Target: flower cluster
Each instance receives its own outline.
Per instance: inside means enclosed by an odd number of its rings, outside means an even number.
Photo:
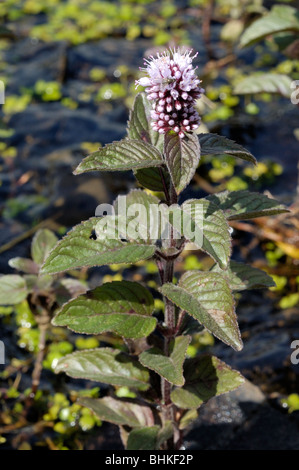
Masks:
[[[192,65],[192,61],[197,54],[192,56],[192,50],[182,52],[178,49],[173,51],[167,51],[162,54],[158,53],[156,59],[152,56],[145,60],[145,67],[140,69],[147,73],[147,77],[143,77],[136,81],[136,86],[139,85],[146,87],[147,99],[153,102],[151,114],[153,129],[163,134],[170,130],[175,131],[183,139],[185,132],[189,132],[198,128],[200,121],[199,115],[194,108],[195,101],[199,99],[204,90],[199,87],[200,82],[195,73],[195,69]]]

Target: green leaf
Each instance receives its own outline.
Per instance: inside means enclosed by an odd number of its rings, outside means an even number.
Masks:
[[[51,286],[53,282],[53,277],[49,275],[42,276],[40,275],[28,274],[24,274],[23,277],[26,283],[28,293],[31,292],[43,290],[48,290]],[[58,295],[58,290],[57,293]]]
[[[191,315],[209,330],[215,336],[238,351],[243,348],[234,307],[234,300],[227,282],[221,274],[212,272],[191,271],[184,274],[180,280],[179,285],[168,283],[164,284],[160,290],[168,299]]]
[[[158,435],[160,428],[157,424],[156,426],[142,428],[140,429],[133,429],[130,433],[128,437],[127,450],[157,450],[157,443]]]
[[[186,355],[187,348],[190,342],[190,336],[181,336],[175,338],[170,344],[170,353],[168,358],[162,351],[157,348],[152,348],[141,353],[138,360],[146,367],[154,371],[171,383],[177,385],[184,385],[183,369],[183,365]]]
[[[169,173],[164,170],[163,167],[152,167],[154,168],[141,169],[134,172],[135,177],[142,186],[149,189],[152,191],[164,192],[164,188],[162,177],[163,177],[166,187],[169,188],[170,180]]]
[[[61,293],[59,288],[57,288],[58,295],[62,297],[67,295],[67,300],[66,298],[65,302],[69,300],[70,297],[73,298],[77,297],[82,294],[83,294],[88,290],[88,286],[85,282],[78,279],[70,278],[59,279],[59,286],[61,286]],[[53,280],[52,276],[48,275],[52,280],[53,282]]]
[[[206,355],[190,359],[185,362],[184,373],[186,380],[184,387],[173,390],[171,394],[171,399],[175,405],[180,408],[187,409],[197,408],[207,401],[211,398],[234,390],[244,383],[244,379],[240,373],[232,369],[226,364],[215,357]]]
[[[262,17],[252,23],[245,31],[241,37],[240,42],[240,47],[246,47],[270,35],[288,31],[293,32],[299,32],[299,14],[297,9],[286,5],[275,5],[271,10]]]
[[[247,289],[266,288],[275,286],[273,279],[268,274],[261,270],[239,262],[231,261],[229,267],[226,271],[222,271],[217,264],[212,267],[211,272],[217,272],[221,274],[227,281],[231,290],[235,291],[239,291]]]
[[[173,427],[170,421],[167,421],[162,429],[159,425],[137,429],[133,429],[130,433],[128,439],[127,446],[127,450],[159,450],[162,443],[171,437],[173,433]]]
[[[132,427],[150,426],[154,421],[152,410],[149,407],[115,399],[108,396],[100,399],[96,399],[85,397],[80,398],[76,401],[81,405],[86,407],[93,411],[102,421],[106,421],[118,425],[124,425]]]
[[[128,137],[131,139],[139,139],[148,143],[154,146],[162,153],[164,144],[164,136],[153,130],[151,123],[150,111],[151,109],[151,104],[148,100],[146,94],[143,92],[137,95],[135,99],[128,124]],[[161,174],[158,168],[154,167],[137,170],[134,170],[135,176],[141,185],[153,191],[163,191],[163,186],[161,178]],[[166,179],[168,175],[162,170]]]
[[[115,385],[132,387],[145,390],[149,387],[148,381],[149,377],[148,371],[142,367],[139,363],[134,361],[126,354],[114,349],[108,347],[76,352],[68,355],[59,360],[55,368],[55,373],[64,372],[71,377],[85,379]]]
[[[200,159],[200,145],[196,134],[186,134],[184,138],[181,139],[176,133],[168,132],[164,137],[164,150],[167,166],[171,176],[175,189],[178,194],[185,189],[193,177],[194,175]]]
[[[207,197],[207,199],[217,205],[217,207],[223,211],[228,220],[239,220],[274,215],[290,211],[287,208],[274,199],[271,199],[263,194],[251,192],[244,190],[230,192],[224,191]]]
[[[26,299],[28,293],[26,283],[22,277],[18,275],[4,275],[0,277],[0,305],[14,305],[21,302]]]
[[[158,148],[162,153],[164,140],[163,136],[156,131],[154,131],[151,125],[151,119],[150,112],[152,108],[150,101],[147,98],[146,94],[143,92],[137,95],[134,101],[133,107],[131,112],[128,124],[128,137],[131,139],[138,139],[148,143]]]
[[[207,253],[219,264],[221,268],[226,268],[228,264],[231,251],[231,238],[228,224],[222,211],[217,206],[206,199],[192,200],[194,199],[185,202],[181,207],[177,206],[170,209],[170,216],[172,212],[172,220],[168,219],[175,229],[177,231],[201,250]]]
[[[124,216],[126,213],[127,217],[127,222],[126,231],[129,238],[137,239],[140,243],[141,241],[154,244],[160,236],[159,214],[157,210],[160,202],[158,198],[141,190],[133,190],[125,196],[120,196],[115,200],[114,205],[116,215]]]
[[[20,257],[16,257],[11,259],[8,261],[9,266],[25,273],[32,274],[38,274],[39,268],[38,264],[37,264],[33,261],[30,259]]]
[[[137,338],[146,337],[155,329],[156,323],[156,319],[150,316],[154,309],[154,299],[148,290],[141,285],[135,282],[125,281],[115,281],[103,285],[76,298],[65,304],[51,322],[56,326],[66,326],[77,333],[94,334],[110,331],[127,338]]]
[[[88,156],[79,165],[74,172],[75,175],[90,171],[124,171],[159,166],[163,164],[162,156],[158,150],[155,147],[148,143],[140,140],[132,139],[126,139],[109,144]]]
[[[270,93],[276,93],[288,98],[290,97],[292,91],[291,86],[292,80],[289,76],[281,74],[273,73],[259,73],[250,75],[242,80],[236,85],[234,89],[234,93],[240,95],[247,94]]]
[[[89,267],[97,265],[99,266],[107,264],[120,263],[133,263],[141,260],[150,258],[155,253],[155,246],[127,242],[115,237],[113,225],[113,220],[108,216],[104,218],[107,222],[106,239],[94,239],[96,236],[97,225],[103,218],[92,218],[73,228],[56,246],[51,252],[42,268],[42,272],[52,274],[85,266]]]
[[[242,147],[242,146],[231,140],[226,138],[226,137],[215,134],[211,134],[199,134],[198,136],[201,148],[201,155],[228,155],[242,159],[250,162],[256,165],[257,163],[255,157],[247,150]]]
[[[31,250],[31,255],[34,262],[39,265],[43,264],[49,253],[57,243],[58,239],[55,234],[51,231],[47,229],[39,229],[36,233],[32,241]]]
[[[179,424],[179,428],[180,430],[184,430],[186,428],[193,422],[198,418],[198,413],[197,409],[189,409],[189,410],[185,412],[180,420]]]

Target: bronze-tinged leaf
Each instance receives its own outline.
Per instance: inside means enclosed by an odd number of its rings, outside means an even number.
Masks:
[[[193,133],[186,134],[184,138],[180,138],[177,134],[170,131],[164,136],[164,151],[166,164],[170,173],[171,178],[177,194],[181,193],[190,182],[194,175],[200,159],[201,150],[197,135]]]
[[[164,140],[163,136],[153,129],[151,125],[152,120],[150,114],[152,107],[151,103],[144,92],[140,92],[142,93],[138,93],[134,101],[133,107],[131,112],[128,124],[128,137],[131,139],[138,139],[148,143],[154,146],[161,152],[163,152],[163,146]]]
[[[132,359],[126,354],[114,349],[108,348],[101,348],[79,351],[67,355],[59,360],[55,368],[55,373],[64,372],[71,377],[76,378],[80,378],[113,385],[133,387],[138,389],[145,390],[149,387],[148,381],[149,377],[149,372],[137,362]]]
[[[168,299],[192,316],[208,329],[215,336],[238,351],[242,349],[243,346],[236,317],[233,297],[227,282],[220,273],[193,271],[189,271],[183,275],[178,285],[168,283],[164,284],[160,290]]]
[[[267,288],[275,286],[273,279],[265,272],[261,270],[239,262],[231,261],[229,266],[226,271],[221,270],[217,264],[212,267],[211,272],[217,272],[221,274],[227,281],[231,290],[235,291],[239,291],[247,289]]]
[[[110,331],[127,338],[137,339],[138,338],[147,337],[156,327],[157,320],[151,316],[154,309],[154,300],[150,292],[144,287],[138,283],[123,280],[107,283],[74,299],[63,305],[51,322],[57,326],[66,326],[70,329],[78,333],[91,334],[97,334]]]
[[[92,410],[102,421],[106,421],[121,426],[128,426],[133,428],[135,427],[150,426],[154,424],[154,417],[151,409],[146,406],[126,401],[113,398],[113,397],[108,396],[103,398],[97,399],[86,397],[79,398],[78,403]]]
[[[109,144],[88,156],[81,162],[74,172],[75,175],[91,171],[121,171],[136,170],[142,168],[148,168],[162,165],[163,161],[161,153],[152,145],[143,141],[135,139],[125,139],[120,141]]]
[[[146,367],[154,371],[171,383],[177,385],[184,385],[183,369],[183,365],[186,355],[187,348],[191,339],[189,336],[178,336],[170,344],[170,351],[169,356],[167,356],[157,348],[152,348],[141,353],[138,360]]]
[[[159,450],[162,443],[171,438],[173,434],[173,426],[170,421],[166,421],[161,429],[159,425],[148,427],[140,428],[136,428],[131,431],[128,437],[127,446],[127,450]]]
[[[51,274],[82,267],[101,266],[106,264],[121,263],[133,263],[143,259],[147,259],[154,255],[155,250],[155,246],[136,242],[124,241],[117,237],[114,222],[117,226],[117,218],[110,219],[108,216],[102,219],[94,217],[73,228],[56,246],[50,253],[42,268],[42,273]],[[106,224],[106,230],[105,237],[97,239],[96,231],[100,220],[104,220]]]
[[[226,364],[214,356],[205,355],[190,359],[185,362],[184,373],[186,381],[185,385],[181,388],[175,388],[171,393],[171,399],[176,406],[185,409],[195,409],[199,407],[210,399],[214,397],[234,390],[244,383],[244,377],[237,371],[232,369]]]
[[[199,134],[198,136],[201,148],[201,155],[228,155],[236,157],[250,162],[254,164],[257,164],[255,157],[247,150],[240,145],[233,141],[223,136],[217,134],[211,133],[205,134]]]
[[[192,242],[195,247],[207,253],[224,269],[228,266],[231,250],[231,242],[230,229],[222,210],[214,203],[205,199],[192,200],[188,200],[180,207],[169,208],[169,214],[165,213],[169,218],[169,222],[172,224],[176,231],[182,235],[188,240]],[[169,217],[172,214],[172,218]]]
[[[216,205],[220,209],[223,211],[227,220],[237,220],[248,219],[279,214],[290,211],[285,206],[263,194],[244,190],[230,192],[226,191],[207,196],[207,199]]]

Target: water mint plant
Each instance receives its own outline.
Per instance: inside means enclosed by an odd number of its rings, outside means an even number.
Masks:
[[[231,260],[231,220],[253,218],[285,212],[285,208],[278,202],[263,195],[246,191],[224,192],[199,199],[190,199],[181,204],[181,195],[192,179],[198,166],[201,155],[230,155],[256,165],[255,156],[235,142],[216,134],[195,134],[200,119],[195,109],[195,102],[203,92],[192,64],[193,51],[172,50],[147,60],[144,75],[136,83],[145,87],[145,91],[137,94],[128,122],[127,135],[123,140],[109,144],[85,158],[73,173],[79,174],[91,171],[133,171],[143,190],[133,190],[125,197],[120,195],[112,206],[98,207],[95,216],[74,227],[50,252],[42,267],[42,275],[51,275],[79,268],[122,263],[133,264],[139,261],[153,259],[157,263],[161,284],[156,293],[142,282],[127,280],[107,282],[71,300],[58,309],[52,322],[55,326],[65,326],[77,333],[96,335],[106,332],[123,338],[123,347],[104,347],[77,351],[58,360],[55,372],[64,372],[70,377],[87,379],[117,387],[129,387],[131,398],[121,398],[116,393],[100,398],[84,397],[79,399],[79,403],[89,408],[101,419],[118,425],[126,449],[180,449],[183,445],[183,430],[187,423],[196,418],[201,405],[213,397],[234,390],[244,382],[242,375],[214,356],[205,354],[187,358],[187,349],[193,334],[205,328],[217,338],[239,352],[243,346],[235,311],[234,292],[273,285],[272,279],[264,272],[250,266]],[[177,260],[190,246],[209,255],[214,263],[208,271],[191,270],[184,273],[177,282],[174,276]],[[164,314],[156,314],[153,300],[162,296],[164,303]]]

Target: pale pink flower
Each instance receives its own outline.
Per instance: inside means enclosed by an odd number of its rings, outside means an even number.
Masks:
[[[200,123],[200,116],[194,108],[195,101],[200,98],[204,90],[199,87],[200,81],[195,73],[196,68],[192,67],[192,61],[197,55],[197,53],[192,56],[192,49],[181,53],[180,49],[174,50],[166,51],[156,57],[150,56],[149,59],[145,59],[145,67],[140,69],[148,75],[135,81],[136,86],[140,85],[146,88],[148,100],[152,101],[152,107],[151,116],[153,129],[163,134],[170,130],[174,130],[182,139],[186,132],[190,132],[198,128]]]

